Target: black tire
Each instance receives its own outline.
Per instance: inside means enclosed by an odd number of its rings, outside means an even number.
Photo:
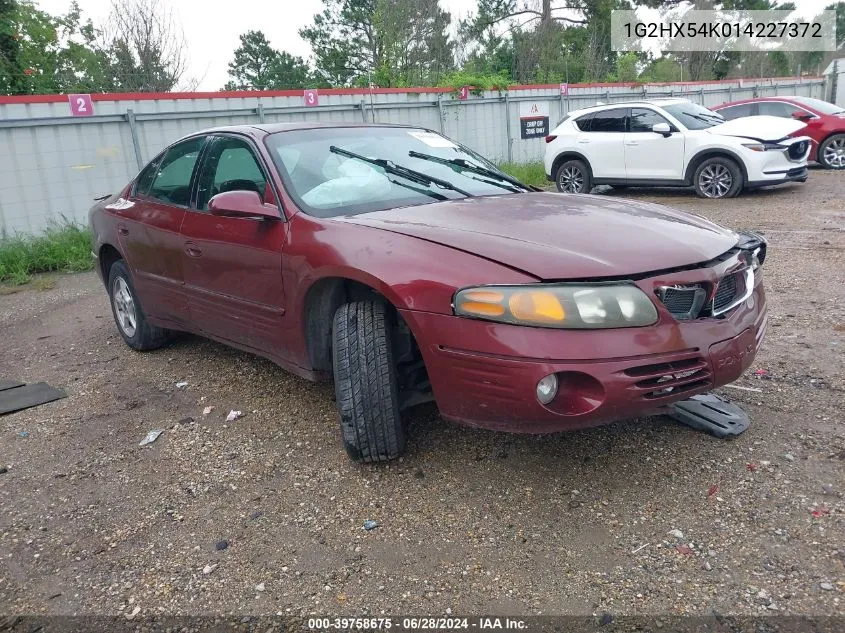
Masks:
[[[817,157],[819,164],[826,169],[832,169],[836,170],[845,169],[845,154],[841,153],[845,151],[845,134],[834,134],[823,142],[818,148]],[[828,156],[824,156],[827,152]]]
[[[592,181],[589,169],[583,161],[575,159],[564,161],[559,167],[555,174],[555,184],[558,191],[564,193],[589,193],[592,188]]]
[[[150,324],[145,317],[143,309],[134,287],[128,268],[123,260],[114,262],[108,272],[108,283],[107,287],[113,315],[118,332],[129,347],[139,351],[146,351],[156,349],[162,346],[168,340],[168,331]],[[134,327],[128,327],[132,323],[125,320],[130,308],[134,314]],[[124,292],[128,292],[131,301],[131,308],[127,304]],[[123,319],[118,313],[122,308]]]
[[[717,156],[706,159],[699,164],[694,173],[693,183],[696,193],[699,197],[715,199],[736,197],[741,191],[744,185],[742,173],[735,161],[726,157]]]
[[[397,458],[405,452],[406,435],[400,419],[397,378],[391,343],[391,315],[383,302],[361,301],[344,304],[335,313],[333,325],[333,367],[337,406],[339,411],[342,442],[349,456],[357,462],[380,462]]]

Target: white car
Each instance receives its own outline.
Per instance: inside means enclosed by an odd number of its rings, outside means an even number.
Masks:
[[[794,138],[788,136],[806,126],[804,122],[769,116],[754,116],[726,122],[722,116],[684,99],[655,99],[638,102],[601,105],[570,112],[546,138],[545,169],[548,178],[554,181],[559,191],[570,193],[589,193],[593,186],[603,184],[622,186],[693,186],[699,196],[710,198],[734,197],[744,189],[807,180],[807,160],[811,147],[809,136]]]

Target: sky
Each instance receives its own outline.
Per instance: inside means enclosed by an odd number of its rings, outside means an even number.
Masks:
[[[298,35],[299,29],[310,24],[315,14],[323,10],[322,0],[238,0],[230,3],[219,3],[215,9],[213,0],[160,0],[170,7],[183,29],[188,49],[188,76],[198,80],[197,90],[215,91],[221,89],[228,79],[228,64],[239,44],[239,35],[249,30],[262,30],[275,48],[307,58],[311,49]],[[89,17],[97,24],[102,24],[108,15],[112,0],[77,0],[85,17]],[[440,0],[441,6],[452,14],[453,20],[465,17],[476,9],[477,0]],[[66,13],[72,0],[34,0],[42,9],[52,14]],[[793,0],[800,11],[814,13],[822,9],[833,0]]]

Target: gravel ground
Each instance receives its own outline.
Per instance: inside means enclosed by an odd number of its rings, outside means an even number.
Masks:
[[[709,202],[680,191],[609,191],[604,194],[652,200],[705,216],[736,229],[760,229],[771,241],[765,270],[772,325],[755,367],[768,370],[768,380],[746,375],[737,384],[753,390],[722,389],[722,393],[745,407],[755,422],[742,437],[724,442],[658,417],[554,436],[514,436],[454,426],[440,419],[433,405],[413,411],[408,457],[385,466],[351,464],[340,447],[331,386],[309,384],[256,357],[188,335],[152,354],[131,352],[118,337],[103,288],[92,273],[57,277],[55,289],[0,296],[0,376],[47,382],[67,390],[67,399],[0,418],[0,553],[0,613],[59,614],[318,614],[443,613],[671,615],[694,614],[842,614],[845,585],[845,372],[845,174],[813,171],[807,184],[754,192],[733,200]],[[150,447],[137,445],[149,430],[165,430]],[[224,421],[231,408],[246,414],[232,424]],[[380,525],[369,532],[361,528],[367,519]]]

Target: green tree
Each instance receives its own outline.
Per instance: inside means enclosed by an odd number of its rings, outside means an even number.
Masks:
[[[365,85],[371,81],[381,86],[399,86],[422,83],[436,83],[442,74],[451,69],[453,50],[446,32],[451,16],[439,7],[437,0],[323,0],[324,11],[314,16],[312,25],[300,30],[300,35],[311,44],[317,75],[332,86]]]
[[[273,90],[303,88],[310,82],[310,74],[306,62],[301,58],[274,49],[261,31],[249,31],[240,36],[241,45],[235,51],[233,60],[229,64],[229,75],[231,79],[225,86],[225,90]]]

